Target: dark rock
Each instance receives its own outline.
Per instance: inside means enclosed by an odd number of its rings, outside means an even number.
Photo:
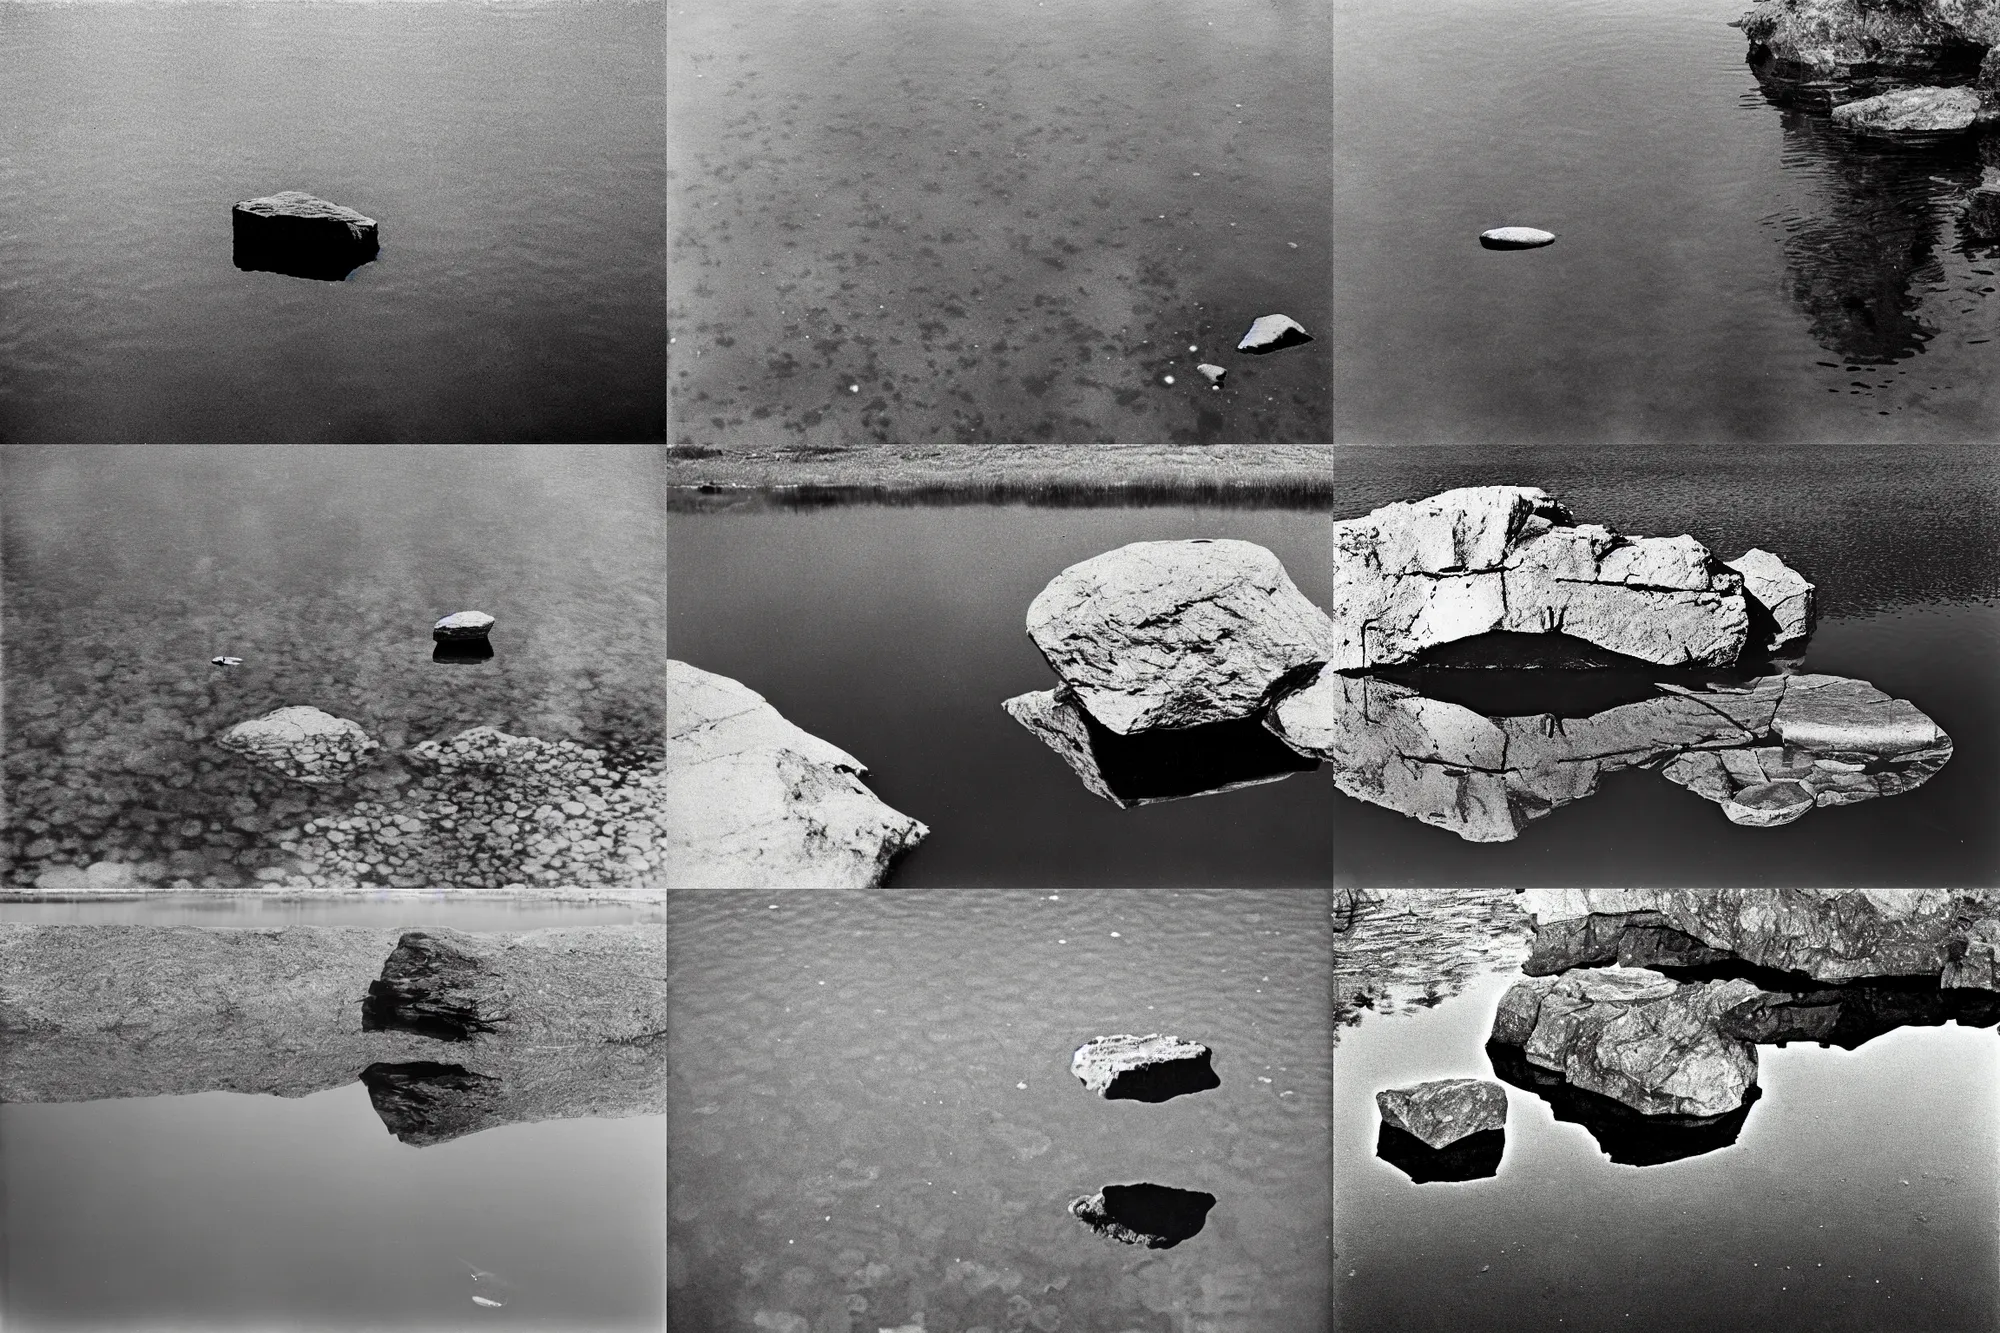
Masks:
[[[1717,1151],[1734,1145],[1761,1090],[1750,1087],[1743,1104],[1735,1110],[1712,1118],[1643,1114],[1611,1098],[1573,1086],[1557,1074],[1530,1064],[1518,1048],[1490,1043],[1486,1052],[1498,1078],[1542,1098],[1557,1120],[1581,1125],[1614,1163],[1638,1167],[1659,1165]]]
[[[275,272],[304,278],[337,281],[378,255],[378,223],[355,211],[299,191],[285,191],[270,196],[238,202],[232,209],[234,261],[239,269]]]
[[[421,1061],[395,1064],[378,1063],[368,1066],[359,1076],[381,1121],[398,1140],[416,1146],[428,1146],[470,1133],[487,1121],[500,1101],[500,1081],[453,1064]]]
[[[1784,1044],[1791,1041],[1807,1041],[1852,1050],[1881,1035],[1907,1027],[1955,1024],[1967,1027],[1990,1027],[2000,1023],[2000,994],[1991,990],[1939,988],[1911,978],[1900,981],[1876,981],[1788,993],[1765,993],[1731,1009],[1720,1018],[1718,1026],[1725,1035],[1759,1044]]]
[[[1573,968],[1616,965],[1628,968],[1687,968],[1726,962],[1734,956],[1664,924],[1666,919],[1655,911],[1618,914],[1594,914],[1552,922],[1536,932],[1533,950],[1522,970],[1529,976],[1555,975]]]
[[[1490,1082],[1471,1079],[1437,1080],[1403,1089],[1384,1089],[1375,1094],[1382,1123],[1411,1134],[1431,1149],[1441,1149],[1469,1135],[1496,1130],[1504,1132],[1507,1114],[1505,1090]]]
[[[406,931],[384,965],[381,977],[372,983],[363,1006],[363,1030],[403,1029],[447,1041],[470,1041],[476,1034],[491,1033],[512,1016],[513,998],[485,958],[474,955],[479,946],[458,931]]]
[[[1461,1138],[1442,1148],[1433,1148],[1415,1136],[1390,1124],[1385,1120],[1379,1128],[1376,1152],[1377,1157],[1400,1170],[1416,1183],[1462,1182],[1493,1177],[1498,1173],[1505,1152],[1506,1137],[1503,1129],[1486,1130]]]
[[[1170,1035],[1153,1034],[1142,1036],[1124,1034],[1091,1039],[1073,1053],[1071,1071],[1090,1090],[1109,1100],[1128,1099],[1155,1103],[1220,1086],[1220,1080],[1211,1067],[1211,1048]]]
[[[1960,227],[1967,240],[1976,243],[2000,243],[2000,184],[1987,184],[1975,189],[1968,195],[1960,215]]]
[[[1079,1197],[1069,1205],[1069,1212],[1103,1235],[1120,1242],[1155,1249],[1170,1249],[1199,1233],[1216,1201],[1213,1195],[1147,1183],[1106,1186],[1096,1195]]]

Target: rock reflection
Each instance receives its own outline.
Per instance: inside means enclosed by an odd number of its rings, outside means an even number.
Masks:
[[[1384,1123],[1378,1134],[1376,1155],[1420,1184],[1469,1181],[1497,1176],[1504,1153],[1505,1130],[1490,1130],[1470,1135],[1440,1149],[1433,1149],[1412,1134]]]
[[[1069,1206],[1070,1213],[1106,1237],[1122,1242],[1154,1249],[1170,1249],[1199,1233],[1217,1199],[1211,1194],[1148,1183],[1105,1186],[1098,1194],[1076,1198]]]
[[[1688,1117],[1642,1114],[1612,1098],[1575,1087],[1558,1074],[1530,1064],[1519,1048],[1489,1043],[1486,1052],[1496,1075],[1507,1083],[1535,1094],[1547,1103],[1557,1120],[1580,1124],[1614,1163],[1632,1166],[1658,1165],[1718,1151],[1735,1144],[1761,1091],[1753,1085],[1739,1108],[1717,1117]]]
[[[1479,976],[1513,969],[1527,956],[1531,922],[1514,891],[1505,889],[1395,890],[1344,896],[1345,928],[1336,936],[1333,980],[1336,1041],[1341,1026],[1355,1026],[1367,1012],[1385,1016],[1427,1010],[1462,991]]]

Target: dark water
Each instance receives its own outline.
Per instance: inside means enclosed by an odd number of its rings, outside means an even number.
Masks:
[[[876,794],[931,826],[932,836],[896,871],[891,884],[1600,884],[1965,884],[2000,878],[2000,839],[1988,814],[2000,782],[2000,716],[1994,707],[2000,561],[1990,537],[1997,512],[1991,467],[1980,449],[1937,446],[1920,465],[1887,450],[1836,456],[1793,451],[1779,465],[1744,453],[1626,451],[1611,461],[1550,457],[1550,451],[1346,450],[1329,513],[1216,509],[883,508],[675,513],[669,523],[674,583],[669,636],[677,656],[747,682],[793,720],[867,762]],[[1241,537],[1273,548],[1309,598],[1326,596],[1326,520],[1461,484],[1540,483],[1564,496],[1582,519],[1645,535],[1691,532],[1727,559],[1754,545],[1777,551],[1819,584],[1823,619],[1805,658],[1806,670],[1860,678],[1923,709],[1954,739],[1955,752],[1942,771],[1911,793],[1816,812],[1785,828],[1733,826],[1715,806],[1647,771],[1613,772],[1593,795],[1528,824],[1515,842],[1477,844],[1335,791],[1324,769],[1264,786],[1123,810],[1086,791],[1070,771],[997,707],[1001,699],[1054,682],[1023,630],[1027,603],[1063,566],[1133,540],[1204,535]]]
[[[652,455],[644,446],[269,446],[11,446],[0,457],[4,494],[7,881],[19,889],[51,870],[109,860],[144,868],[144,877],[212,890],[241,888],[291,860],[283,846],[305,819],[346,809],[359,793],[394,802],[393,765],[356,788],[314,790],[251,770],[214,746],[216,734],[280,706],[309,705],[355,720],[390,750],[479,725],[603,749],[609,764],[628,768],[660,758],[664,545]],[[443,614],[477,608],[497,617],[492,661],[472,666],[433,663],[430,627]],[[236,669],[210,665],[222,653],[244,659]]]
[[[826,5],[795,0],[753,6],[701,0],[673,6],[669,57],[671,441],[680,450],[727,448],[808,457],[937,441],[1318,441],[1330,438],[1330,58],[1335,36],[1325,5],[1293,0],[1224,6],[1127,0],[1082,5],[1043,0]],[[1319,341],[1259,359],[1232,350],[1256,316],[1287,312]],[[1192,368],[1205,359],[1230,368],[1226,389],[1213,393]]]
[[[675,1329],[882,1329],[1292,1333],[1328,1324],[1329,899],[1322,891],[1154,893],[675,894],[668,905],[671,955],[669,1321]],[[1114,1032],[1175,1034],[1211,1045],[1220,1087],[1156,1104],[1097,1099],[1068,1071],[1071,1052],[1085,1040]],[[1170,1250],[1135,1248],[1095,1235],[1064,1211],[1069,1201],[1111,1184],[1144,1182],[1214,1195],[1202,1230]]]
[[[1638,6],[1611,0],[1476,0],[1442,7],[1341,0],[1334,7],[1334,387],[1335,439],[1348,444],[1542,444],[1602,457],[1607,444],[1734,441],[1813,448],[1994,439],[2000,428],[2000,320],[1993,250],[1964,244],[1955,224],[1958,202],[2000,156],[2000,137],[1901,146],[1834,132],[1822,111],[1780,108],[1765,97],[1746,66],[1738,0],[1675,0]],[[1558,233],[1556,245],[1529,253],[1485,252],[1476,234],[1500,224],[1532,224]]]
[[[9,127],[0,209],[10,220],[0,251],[0,440],[159,441],[644,440],[661,438],[664,419],[664,6],[650,3],[364,4],[297,2],[244,4],[9,4],[0,23],[0,117]],[[297,188],[357,209],[380,223],[381,256],[335,284],[234,267],[229,209],[238,200]]]
[[[1899,1028],[1848,1052],[1807,1043],[1758,1047],[1760,1096],[1731,1147],[1649,1167],[1614,1164],[1580,1125],[1557,1121],[1539,1096],[1511,1088],[1506,1150],[1497,1177],[1420,1186],[1376,1155],[1375,1091],[1442,1077],[1494,1077],[1483,1048],[1497,1001],[1514,979],[1525,948],[1492,909],[1448,896],[1415,891],[1395,897],[1336,944],[1336,987],[1372,990],[1372,1008],[1351,1009],[1336,1051],[1333,1170],[1336,1244],[1335,1327],[1353,1333],[1399,1330],[1606,1328],[1646,1330],[1928,1330],[1961,1333],[1990,1329],[2000,1304],[1999,1175],[2000,1056],[1990,1032],[1956,1026]],[[1425,974],[1455,979],[1425,987]]]

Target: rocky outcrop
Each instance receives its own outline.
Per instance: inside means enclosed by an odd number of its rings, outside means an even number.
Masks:
[[[1977,977],[1980,953],[2000,928],[2000,890],[1841,890],[1769,888],[1765,889],[1588,889],[1524,891],[1522,901],[1537,924],[1536,956],[1544,970],[1602,961],[1607,944],[1629,930],[1665,927],[1748,965],[1831,983],[1888,977],[1938,977],[1957,964],[1954,977]]]
[[[681,888],[879,887],[895,860],[927,836],[926,825],[881,803],[859,780],[868,770],[858,759],[788,722],[759,695],[733,680],[672,660],[667,667],[668,704],[665,811],[666,883]]]
[[[1507,226],[1488,230],[1481,233],[1479,239],[1483,248],[1502,250],[1514,250],[1539,248],[1552,244],[1557,239],[1555,234],[1541,229],[1522,226]]]
[[[300,191],[284,191],[273,195],[239,202],[232,209],[234,260],[237,268],[336,281],[378,254],[378,224],[361,213]]]
[[[1507,1101],[1504,1089],[1491,1081],[1471,1079],[1435,1080],[1407,1088],[1378,1090],[1376,1100],[1383,1123],[1412,1135],[1434,1150],[1444,1148],[1470,1135],[1506,1129]]]
[[[1248,719],[1120,736],[1090,717],[1065,687],[1054,691],[1037,691],[1003,701],[1002,707],[1069,765],[1089,791],[1123,808],[1275,782],[1318,767],[1318,761],[1291,749],[1257,721]]]
[[[309,706],[289,706],[232,726],[216,743],[294,781],[311,786],[329,786],[342,781],[363,765],[371,753],[382,748],[358,723],[329,714]]]
[[[1760,79],[1783,84],[1864,88],[1881,79],[1955,81],[1972,77],[1984,51],[2000,42],[2000,14],[1983,0],[1912,0],[1887,5],[1868,0],[1760,0],[1738,23],[1750,41],[1750,63]]]
[[[1741,576],[1714,559],[1694,537],[1630,538],[1602,526],[1575,524],[1566,508],[1537,487],[1487,486],[1448,491],[1419,501],[1395,503],[1333,526],[1334,645],[1329,664],[1336,670],[1364,670],[1407,663],[1438,646],[1493,633],[1563,634],[1619,655],[1665,666],[1725,666],[1735,664],[1745,648],[1750,620]]]
[[[1270,314],[1256,318],[1237,346],[1238,351],[1256,355],[1265,354],[1313,341],[1303,326],[1288,316],[1280,314]]]
[[[1081,706],[1100,723],[1120,736],[1155,728],[1182,728],[1252,716],[1268,702],[1277,687],[1327,659],[1333,648],[1329,619],[1300,593],[1272,552],[1251,543],[1227,539],[1137,542],[1071,566],[1050,582],[1029,606],[1028,634]]]
[[[1124,1034],[1095,1038],[1074,1050],[1071,1071],[1087,1089],[1108,1100],[1129,1099],[1153,1103],[1221,1086],[1211,1066],[1212,1051],[1207,1046],[1168,1035],[1152,1034],[1141,1036]]]
[[[1920,87],[1899,89],[1835,106],[1831,114],[1834,123],[1853,132],[1888,136],[1953,132],[1969,129],[1982,117],[1982,102],[1979,93],[1967,87]]]
[[[1758,987],[1742,980],[1684,984],[1652,970],[1616,967],[1521,980],[1503,998],[1495,1017],[1491,1042],[1520,1049],[1528,1064],[1557,1073],[1575,1087],[1612,1098],[1644,1114],[1711,1118],[1737,1110],[1756,1083],[1757,1061],[1752,1044],[1723,1035],[1718,1024],[1725,1013],[1761,995]]]
[[[1074,1199],[1067,1211],[1103,1235],[1120,1242],[1155,1249],[1170,1249],[1199,1233],[1216,1201],[1210,1194],[1145,1183],[1105,1186],[1099,1193]]]
[[[1773,553],[1754,547],[1736,559],[1723,563],[1741,576],[1750,614],[1750,636],[1747,646],[1752,652],[1771,654],[1802,647],[1811,634],[1816,622],[1816,587]]]
[[[464,611],[447,616],[436,622],[432,631],[434,640],[444,641],[483,640],[487,638],[495,621],[494,617],[478,611]]]

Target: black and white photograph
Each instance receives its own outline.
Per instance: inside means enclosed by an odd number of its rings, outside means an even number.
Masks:
[[[2000,1290],[2000,0],[0,0],[0,1327],[13,1330],[668,1330],[679,1333],[1993,1333]]]

